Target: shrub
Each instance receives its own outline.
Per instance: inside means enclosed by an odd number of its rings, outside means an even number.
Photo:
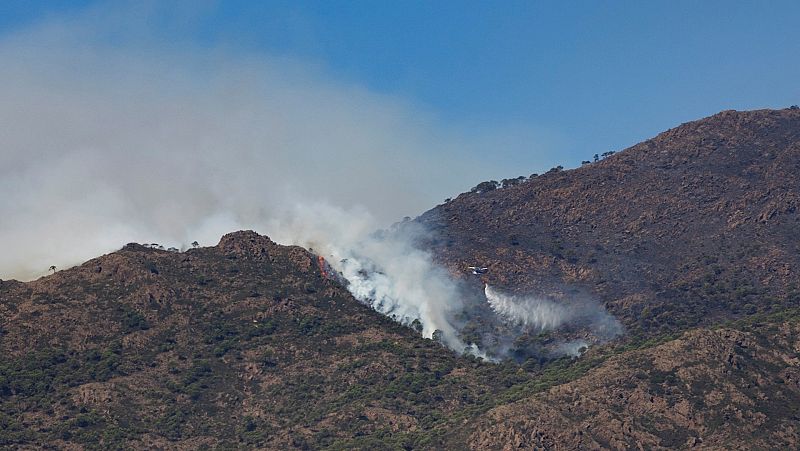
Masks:
[[[474,193],[478,193],[478,194],[491,191],[496,189],[499,187],[499,183],[496,181],[485,181],[472,188],[470,192]]]
[[[143,315],[137,311],[132,309],[128,309],[123,312],[123,316],[121,322],[124,332],[128,333],[140,330],[146,330],[150,327],[148,323]]]
[[[315,333],[321,323],[319,318],[308,316],[303,316],[298,323],[298,328],[300,333],[304,335],[311,335]]]

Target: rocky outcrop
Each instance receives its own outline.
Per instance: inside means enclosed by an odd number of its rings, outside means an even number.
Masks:
[[[252,230],[246,231],[238,231],[224,235],[217,246],[217,249],[226,255],[249,258],[269,258],[269,251],[277,246],[269,237],[260,235]]]

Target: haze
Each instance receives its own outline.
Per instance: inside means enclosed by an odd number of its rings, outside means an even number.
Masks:
[[[374,226],[386,225],[407,215],[415,215],[480,181],[488,173],[508,173],[512,169],[492,162],[492,143],[507,142],[508,135],[493,137],[494,130],[457,129],[439,121],[432,112],[399,98],[377,94],[359,86],[328,80],[321,69],[296,60],[268,56],[228,55],[224,50],[157,50],[142,43],[108,46],[94,24],[102,23],[105,31],[114,17],[96,13],[75,18],[51,21],[5,37],[0,43],[0,143],[0,188],[4,194],[0,199],[0,277],[28,279],[43,275],[49,266],[70,266],[133,241],[184,247],[195,240],[213,246],[223,233],[249,227],[270,234],[267,224],[301,203],[329,204],[347,210],[360,206]]]

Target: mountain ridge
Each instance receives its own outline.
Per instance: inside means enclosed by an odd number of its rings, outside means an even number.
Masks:
[[[769,311],[772,304],[800,302],[795,282],[800,248],[793,237],[797,230],[800,195],[795,175],[800,169],[800,109],[727,112],[684,124],[595,163],[567,171],[554,170],[506,188],[466,193],[421,215],[418,221],[433,231],[434,238],[424,243],[455,276],[470,277],[463,268],[476,264],[491,267],[482,280],[512,290],[564,297],[568,290],[579,289],[597,297],[630,328],[665,332],[697,324],[691,317],[722,320],[738,314],[735,310],[749,303],[756,311]],[[651,310],[668,308],[681,318],[669,320],[667,328],[655,328]],[[708,297],[711,292],[715,305],[694,305],[685,312],[675,311],[676,305],[691,303],[689,298]],[[754,300],[768,292],[771,304]],[[634,316],[642,316],[652,324],[639,324]]]
[[[474,190],[426,212],[415,220],[432,233],[418,242],[483,302],[464,319],[465,342],[479,342],[480,323],[492,315],[483,297],[484,283],[519,296],[534,295],[558,302],[582,296],[598,300],[625,325],[628,334],[609,343],[593,345],[579,358],[540,359],[526,354],[494,364],[456,353],[376,312],[354,298],[340,280],[328,276],[317,255],[297,246],[283,246],[250,230],[226,234],[216,246],[171,252],[131,243],[120,250],[31,282],[0,280],[0,447],[100,449],[142,448],[387,449],[573,449],[797,447],[800,394],[800,295],[795,284],[800,255],[797,176],[800,165],[800,111],[790,109],[722,113],[678,126],[635,146],[574,170],[556,170],[498,189]],[[553,337],[528,332],[512,345],[521,348]],[[486,274],[474,274],[467,266],[488,266]]]

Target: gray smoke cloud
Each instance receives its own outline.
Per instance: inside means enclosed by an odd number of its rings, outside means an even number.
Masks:
[[[535,140],[508,133],[445,123],[425,108],[401,98],[332,79],[321,67],[288,58],[241,54],[224,48],[200,49],[177,45],[156,49],[146,40],[148,17],[122,18],[101,10],[67,18],[57,18],[0,38],[0,222],[0,278],[32,279],[46,274],[48,266],[68,267],[131,242],[155,242],[180,248],[197,239],[203,245],[214,244],[223,233],[249,227],[271,235],[276,213],[301,204],[329,204],[350,212],[363,205],[381,226],[422,211],[482,179],[510,171],[495,161],[498,148],[512,153]],[[493,158],[476,159],[483,152]],[[358,223],[360,217],[346,219]]]
[[[462,325],[455,319],[465,309],[462,290],[426,251],[413,246],[418,231],[409,225],[375,233],[403,216],[416,214],[480,181],[514,173],[519,163],[511,158],[504,167],[502,155],[531,155],[535,139],[528,130],[509,127],[496,130],[447,124],[425,108],[403,99],[332,79],[319,67],[292,59],[238,54],[222,49],[175,48],[152,50],[138,26],[149,21],[143,16],[132,24],[101,11],[54,20],[0,38],[0,239],[0,278],[32,279],[44,275],[52,264],[62,269],[133,242],[154,243],[181,248],[196,240],[203,245],[215,244],[221,235],[234,230],[254,229],[284,244],[297,244],[314,250],[347,280],[347,287],[357,299],[405,324],[421,323],[423,337],[432,338],[437,331],[443,343],[454,350],[492,359],[462,336]],[[546,329],[571,319],[555,305],[523,306],[506,303],[495,310],[501,316]]]

